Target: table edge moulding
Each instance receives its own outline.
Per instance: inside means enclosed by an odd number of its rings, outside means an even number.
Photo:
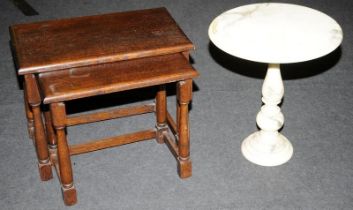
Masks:
[[[194,46],[181,29],[169,13],[165,7],[98,15],[87,16],[20,24],[14,25],[9,28],[11,37],[12,46],[15,52],[18,68],[18,74],[22,75],[30,73],[36,73],[104,63],[175,53],[193,50]],[[119,23],[119,27],[115,26]]]

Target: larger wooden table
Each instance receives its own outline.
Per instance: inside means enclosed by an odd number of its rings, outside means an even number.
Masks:
[[[52,165],[55,165],[51,156],[56,150],[56,136],[52,126],[51,116],[43,104],[42,93],[38,83],[38,74],[62,70],[69,71],[76,68],[92,70],[94,66],[107,63],[131,61],[166,55],[181,54],[188,60],[190,50],[194,48],[192,44],[179,27],[165,8],[157,8],[145,10],[135,11],[66,19],[14,25],[10,27],[11,43],[19,75],[24,76],[24,93],[26,113],[29,133],[35,143],[38,160],[38,164],[40,176],[43,181],[52,179]],[[175,124],[164,112],[164,115],[178,132]],[[187,177],[191,175],[191,164],[189,171],[180,177]],[[71,205],[77,201],[71,199],[65,203]],[[162,89],[160,99],[165,100]],[[176,145],[170,145],[177,152]],[[188,147],[185,153],[188,159]],[[176,114],[180,114],[179,106]],[[104,115],[115,114],[111,112]],[[60,90],[65,90],[64,86]],[[46,100],[55,100],[50,98]],[[42,117],[44,115],[44,123]]]

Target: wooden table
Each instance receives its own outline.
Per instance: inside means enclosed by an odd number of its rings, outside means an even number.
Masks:
[[[179,27],[165,8],[152,9],[73,18],[14,25],[10,27],[12,49],[19,75],[24,76],[24,98],[29,132],[34,140],[37,154],[40,177],[44,181],[52,178],[52,162],[50,158],[50,150],[56,151],[56,137],[53,129],[51,116],[47,109],[42,107],[42,95],[37,78],[39,73],[65,70],[69,71],[73,68],[95,66],[95,65],[173,54],[181,54],[188,59],[190,50],[194,48],[192,44]],[[45,123],[41,119],[44,114]]]

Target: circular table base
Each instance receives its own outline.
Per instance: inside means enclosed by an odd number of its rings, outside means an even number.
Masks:
[[[246,138],[243,142],[241,148],[243,154],[246,159],[256,164],[264,166],[275,166],[283,164],[287,162],[292,156],[293,152],[293,148],[291,143],[286,137],[279,133],[278,134],[277,138],[273,140],[274,144],[269,147],[266,143],[265,139],[261,139],[260,131],[257,131]]]

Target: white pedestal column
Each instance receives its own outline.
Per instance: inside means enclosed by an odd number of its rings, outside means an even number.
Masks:
[[[284,117],[279,106],[284,95],[284,90],[283,81],[281,76],[279,64],[269,64],[267,72],[262,89],[262,100],[264,104],[261,108],[260,112],[257,114],[256,121],[261,130],[252,134],[243,141],[241,149],[243,154],[249,161],[262,166],[275,166],[280,165],[288,161],[291,157],[293,153],[293,147],[287,138],[277,131],[284,125]]]

